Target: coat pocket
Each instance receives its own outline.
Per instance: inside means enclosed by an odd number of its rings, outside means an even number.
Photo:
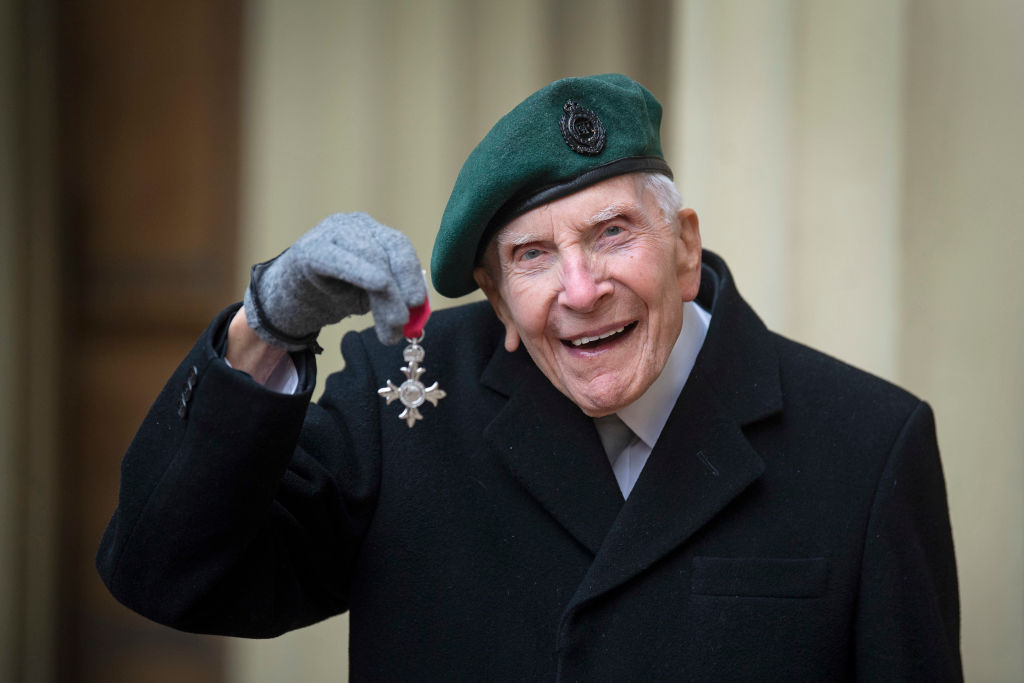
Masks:
[[[691,593],[700,595],[740,597],[810,598],[822,596],[825,592],[828,578],[828,560],[824,558],[752,558],[694,557],[692,566]]]

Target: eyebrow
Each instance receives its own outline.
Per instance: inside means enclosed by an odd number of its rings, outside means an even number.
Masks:
[[[609,206],[595,214],[587,221],[587,225],[596,225],[630,213],[636,207],[630,203],[617,203]]]
[[[499,232],[495,239],[496,244],[500,246],[505,246],[509,245],[514,246],[518,246],[532,242],[537,240],[537,236],[532,233],[522,233],[512,236],[509,235],[503,232]]]
[[[595,226],[619,218],[631,222],[642,229],[649,229],[655,224],[644,209],[644,207],[633,202],[620,202],[609,206],[595,214],[587,221],[586,225]]]

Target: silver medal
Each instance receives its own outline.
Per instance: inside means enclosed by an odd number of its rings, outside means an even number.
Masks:
[[[400,386],[394,385],[391,380],[387,380],[387,385],[378,390],[378,395],[385,398],[387,406],[397,399],[406,407],[397,417],[405,420],[409,428],[413,427],[418,420],[422,420],[423,416],[418,409],[427,401],[436,407],[439,400],[446,396],[446,392],[440,389],[436,381],[427,388],[419,379],[426,370],[420,365],[426,354],[421,344],[424,336],[423,332],[415,338],[405,337],[409,345],[403,350],[403,358],[407,364],[400,369],[407,378]]]

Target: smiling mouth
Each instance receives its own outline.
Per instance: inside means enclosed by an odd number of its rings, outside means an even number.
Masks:
[[[586,336],[568,340],[562,340],[563,344],[571,348],[580,349],[592,349],[614,340],[635,328],[638,323],[635,321],[623,327],[597,336]]]

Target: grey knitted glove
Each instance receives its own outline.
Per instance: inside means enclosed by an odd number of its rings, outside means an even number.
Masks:
[[[420,264],[412,245],[402,233],[378,223],[365,213],[332,214],[303,236],[277,258],[253,266],[244,304],[248,322],[264,341],[291,351],[311,349],[319,353],[316,337],[323,326],[335,323],[347,316],[372,311],[376,334],[383,344],[396,344],[402,340],[402,328],[408,320],[408,307],[423,304],[427,294]]]

